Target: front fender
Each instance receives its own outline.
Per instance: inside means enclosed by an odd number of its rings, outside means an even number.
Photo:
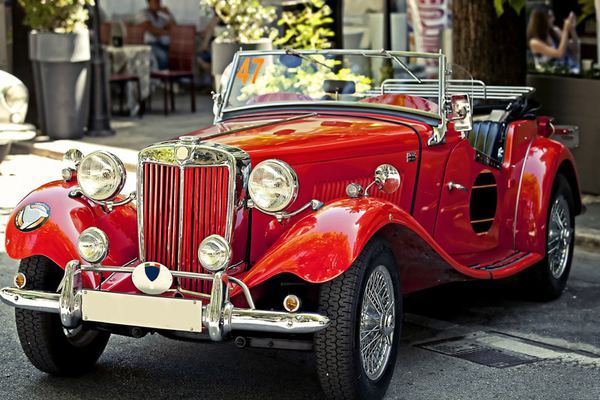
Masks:
[[[581,210],[581,199],[577,174],[574,159],[570,151],[563,145],[553,140],[538,136],[533,141],[528,152],[521,178],[520,188],[516,211],[515,226],[515,246],[519,251],[533,252],[545,255],[547,219],[548,210],[557,173],[563,173],[570,182],[575,200],[575,211],[577,215]]]
[[[108,265],[122,265],[136,258],[138,253],[136,209],[131,203],[123,206],[115,207],[111,213],[105,212],[102,207],[90,202],[82,197],[72,198],[67,195],[76,184],[72,182],[56,181],[44,185],[28,194],[17,206],[10,217],[6,230],[6,252],[12,259],[21,259],[36,255],[47,257],[63,269],[70,260],[80,259],[76,245],[79,234],[89,227],[95,226],[103,230],[107,235],[109,242],[109,253],[103,264]],[[50,218],[37,229],[27,232],[20,231],[15,224],[15,216],[22,207],[35,202],[45,203],[50,209]]]
[[[279,239],[274,244],[242,279],[251,288],[277,275],[284,273],[291,273],[310,283],[323,283],[339,276],[349,268],[370,239],[380,231],[385,237],[395,235],[408,237],[407,231],[419,240],[412,239],[413,247],[420,246],[426,247],[436,254],[449,269],[453,268],[467,276],[483,279],[489,279],[489,272],[473,270],[458,263],[441,248],[428,233],[410,214],[393,204],[384,200],[375,198],[364,198],[352,199],[348,198],[332,202],[321,209],[303,218],[294,225]],[[402,250],[398,250],[396,258],[402,257]]]

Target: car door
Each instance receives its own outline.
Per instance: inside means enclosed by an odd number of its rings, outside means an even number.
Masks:
[[[449,155],[440,196],[440,200],[437,219],[434,234],[436,241],[450,254],[459,254],[479,252],[493,249],[498,246],[500,222],[503,218],[498,195],[498,187],[502,187],[505,179],[500,169],[485,164],[476,160],[477,152],[465,138],[458,143]]]

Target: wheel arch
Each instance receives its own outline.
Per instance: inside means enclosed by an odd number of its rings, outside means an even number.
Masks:
[[[520,190],[516,208],[514,227],[514,245],[517,250],[545,254],[547,219],[547,215],[556,179],[559,174],[565,176],[568,181],[574,197],[576,215],[582,211],[581,196],[579,189],[578,177],[574,159],[570,151],[560,143],[544,137],[536,137],[533,141],[527,154],[523,171],[520,181]]]
[[[574,165],[572,161],[568,159],[563,160],[558,168],[555,178],[556,182],[556,176],[561,175],[565,176],[570,186],[573,195],[574,201],[575,211],[575,215],[581,214],[583,210],[582,200],[581,195],[578,176]]]
[[[135,207],[131,204],[115,207],[112,212],[105,212],[101,206],[92,203],[81,197],[73,198],[68,195],[74,186],[73,182],[55,181],[44,185],[33,191],[21,200],[9,218],[6,230],[6,252],[12,259],[23,259],[33,256],[43,256],[64,269],[67,263],[74,259],[80,260],[77,250],[77,240],[80,233],[89,227],[95,226],[101,229],[107,234],[110,246],[109,253],[106,261],[106,265],[122,265],[136,258],[138,250],[137,239],[137,223]],[[43,203],[49,208],[49,218],[36,229],[26,232],[21,231],[16,227],[15,220],[17,213],[24,207],[33,203]]]

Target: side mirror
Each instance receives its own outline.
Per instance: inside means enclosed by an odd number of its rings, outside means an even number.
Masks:
[[[378,189],[388,194],[393,193],[399,189],[400,185],[400,176],[399,172],[393,165],[387,164],[382,164],[376,168],[374,178],[375,176],[375,182],[374,182]]]
[[[454,129],[459,132],[464,132],[471,131],[473,123],[472,117],[472,113],[469,96],[467,95],[452,95],[451,98],[451,114],[448,120],[454,122]]]

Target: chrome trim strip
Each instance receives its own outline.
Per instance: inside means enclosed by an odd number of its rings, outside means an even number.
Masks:
[[[383,104],[360,102],[336,101],[290,101],[288,102],[277,102],[261,103],[225,109],[223,111],[223,115],[241,111],[248,111],[264,109],[281,106],[296,106],[300,109],[304,108],[308,108],[316,106],[327,106],[329,107],[336,106],[359,107],[368,110],[382,110],[399,112],[403,112],[408,114],[412,114],[437,120],[441,120],[440,114],[401,106],[391,106]],[[225,118],[221,118],[218,122],[222,122]]]

